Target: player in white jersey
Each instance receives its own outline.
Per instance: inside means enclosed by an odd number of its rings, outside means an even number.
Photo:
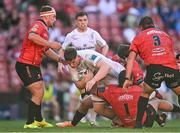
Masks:
[[[88,16],[86,12],[80,12],[76,14],[75,20],[77,28],[72,31],[73,32],[68,33],[63,44],[62,43],[62,48],[59,52],[62,58],[64,56],[64,52],[65,48],[70,47],[68,46],[72,46],[78,50],[83,50],[87,49],[96,50],[96,48],[101,48],[101,52],[100,53],[106,56],[108,52],[109,48],[109,47],[106,42],[100,35],[97,31],[94,30],[89,27],[88,26]],[[59,71],[63,73],[63,64],[59,64]]]
[[[71,73],[72,78],[77,87],[82,89],[83,91],[88,92],[90,91],[93,92],[93,89],[96,88],[96,84],[101,84],[106,86],[111,85],[118,85],[118,77],[121,72],[125,70],[125,69],[122,65],[107,58],[101,54],[97,52],[92,50],[88,50],[76,51],[76,49],[71,47],[70,47],[65,50],[64,57],[67,62],[70,69],[69,69]],[[87,104],[86,109],[81,110],[81,115],[82,117],[86,115],[88,109],[92,107],[92,104],[94,109],[98,114],[99,114],[104,116],[112,120],[115,116],[115,114],[113,110],[109,108],[104,105],[105,104],[104,100],[94,95],[92,95],[92,99],[84,99],[90,104]],[[60,123],[55,124],[59,127],[75,126],[74,122],[72,121],[73,122],[61,123]]]
[[[73,32],[68,33],[62,46],[62,48],[59,52],[61,57],[65,56],[64,55],[64,51],[66,47],[71,46],[75,47],[77,49],[75,50],[80,50],[89,49],[96,50],[96,48],[100,48],[101,49],[101,53],[106,56],[108,52],[109,48],[106,42],[100,35],[98,32],[88,27],[88,16],[86,12],[80,12],[76,14],[75,20],[77,28],[72,31]],[[91,115],[90,123],[95,124],[96,113],[92,110],[90,110],[90,117]],[[59,70],[63,75],[64,71],[68,71],[66,67],[61,63],[59,63],[58,71]]]

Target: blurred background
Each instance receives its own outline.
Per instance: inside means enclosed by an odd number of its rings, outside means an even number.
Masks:
[[[106,41],[110,48],[108,55],[110,59],[117,51],[118,46],[124,44],[130,44],[132,40],[138,31],[138,22],[141,17],[147,15],[152,17],[158,27],[168,33],[173,39],[176,54],[180,53],[180,0],[48,0],[0,0],[0,119],[5,120],[23,119],[26,115],[26,101],[30,96],[27,90],[23,88],[22,84],[16,73],[14,66],[20,50],[27,27],[38,18],[39,10],[42,5],[51,5],[57,12],[57,20],[54,27],[49,30],[50,36],[50,40],[55,40],[63,43],[66,34],[75,28],[74,18],[76,13],[82,10],[88,12],[89,23],[89,27],[97,30]],[[43,114],[46,118],[58,121],[66,119],[72,120],[74,110],[76,109],[79,102],[79,91],[72,85],[69,74],[61,75],[57,70],[57,64],[48,58],[44,57],[42,65],[42,71],[46,86],[46,94],[43,101]],[[173,93],[164,85],[161,86],[161,92],[165,98],[176,103],[176,99]],[[168,113],[168,119],[174,119],[178,117]]]

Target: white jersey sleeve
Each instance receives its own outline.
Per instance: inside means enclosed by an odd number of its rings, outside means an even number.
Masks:
[[[84,51],[80,50],[82,51],[78,51],[78,53],[83,59],[84,60],[87,62],[88,62],[93,66],[95,67],[98,62],[103,58],[103,57],[104,56],[99,53],[95,51],[91,50],[82,50]]]
[[[94,31],[96,42],[96,44],[100,46],[101,47],[103,47],[108,44],[106,42],[97,31]]]
[[[69,34],[68,32],[67,36],[66,36],[64,41],[62,45],[62,49],[64,50],[67,46],[71,45],[72,41],[70,32]]]

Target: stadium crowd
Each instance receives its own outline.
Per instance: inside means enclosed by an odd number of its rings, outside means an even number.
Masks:
[[[16,60],[19,55],[19,51],[22,45],[22,41],[24,37],[26,29],[34,20],[38,19],[38,13],[41,6],[48,4],[55,8],[57,12],[57,20],[54,27],[50,30],[50,40],[55,41],[64,42],[65,35],[75,27],[74,21],[74,17],[77,12],[83,10],[88,13],[89,22],[88,26],[96,30],[97,30],[106,41],[110,48],[108,55],[109,59],[115,54],[118,46],[122,44],[130,44],[138,31],[138,26],[139,18],[146,15],[151,16],[159,27],[172,37],[175,45],[175,54],[180,52],[180,2],[177,0],[151,0],[147,1],[143,0],[65,0],[38,0],[40,1],[32,0],[2,0],[0,3],[0,41],[1,39],[0,48],[0,93],[24,94],[21,81],[17,75],[15,69],[15,64]],[[57,98],[60,108],[60,117],[62,118],[66,116],[65,118],[72,119],[74,110],[76,110],[74,106],[79,102],[79,91],[71,89],[71,82],[69,74],[61,75],[57,70],[57,64],[48,58],[45,57],[42,65],[42,72],[44,76],[49,74],[57,92]],[[5,106],[1,106],[0,111],[4,110]],[[17,114],[14,116],[10,116],[14,118],[19,118]],[[0,114],[0,118],[3,118],[3,115]],[[13,108],[17,109],[18,105]],[[74,103],[70,102],[71,99]],[[64,112],[70,112],[67,114]],[[58,120],[61,118],[55,118]]]

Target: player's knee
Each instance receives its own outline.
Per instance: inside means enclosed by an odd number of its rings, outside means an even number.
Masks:
[[[153,88],[145,82],[143,84],[143,89],[144,93],[146,93],[150,95],[155,89],[156,88]]]
[[[86,106],[81,104],[78,110],[81,112],[87,112],[89,110],[87,109],[91,109],[90,108]]]
[[[92,102],[85,100],[84,99],[81,103],[80,107],[78,108],[84,112],[89,111],[87,110],[93,107],[92,105]]]
[[[37,98],[38,99],[42,100],[42,99],[44,95],[44,90],[42,89],[37,89],[37,91],[36,89],[32,95],[33,96]]]
[[[95,103],[97,104],[93,104],[94,111],[100,115],[103,115],[104,109],[104,104],[99,104]]]
[[[91,97],[89,97],[87,98],[82,101],[81,102],[82,105],[89,108],[92,108],[93,106],[92,102]]]

